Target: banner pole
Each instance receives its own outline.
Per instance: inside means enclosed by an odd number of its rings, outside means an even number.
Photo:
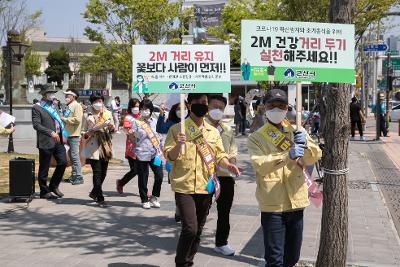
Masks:
[[[300,82],[296,82],[296,126],[297,130],[300,130],[302,123],[302,83]]]
[[[181,115],[180,128],[181,133],[184,134],[185,132],[185,118],[183,117],[185,110],[185,96],[182,92],[180,95],[180,111]],[[182,146],[181,155],[185,154],[185,146]]]

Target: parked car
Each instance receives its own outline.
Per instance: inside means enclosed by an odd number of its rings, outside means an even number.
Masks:
[[[389,118],[390,122],[398,122],[396,121],[400,120],[400,105],[396,105],[398,106],[393,107],[391,111],[390,110]]]

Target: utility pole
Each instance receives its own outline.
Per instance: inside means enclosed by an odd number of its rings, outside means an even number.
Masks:
[[[386,122],[390,121],[389,120],[389,105],[390,91],[392,90],[393,82],[393,68],[391,62],[391,55],[390,53],[391,52],[387,53],[387,77],[386,104],[386,115],[385,113]],[[386,125],[388,123],[385,123],[385,127],[389,130],[389,125]],[[388,44],[390,45],[390,38]]]

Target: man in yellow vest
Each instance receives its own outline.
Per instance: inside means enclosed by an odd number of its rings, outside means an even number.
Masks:
[[[214,249],[216,252],[226,256],[233,256],[235,252],[233,248],[228,245],[228,240],[230,229],[230,225],[229,218],[234,196],[234,189],[235,181],[232,174],[231,174],[225,170],[218,169],[217,174],[221,188],[221,193],[217,201],[217,206],[218,216],[215,243],[216,247]],[[222,122],[225,108],[227,104],[227,99],[221,95],[211,95],[209,98],[209,109],[207,121],[209,123],[217,129],[221,136],[221,137],[225,152],[228,156],[229,162],[236,164],[236,159],[238,150],[235,141],[235,136],[230,126],[229,126]]]
[[[261,223],[263,229],[266,267],[292,267],[299,261],[303,231],[303,211],[309,205],[308,192],[303,171],[304,166],[313,164],[320,158],[322,153],[318,146],[303,129],[296,131],[285,118],[288,108],[288,100],[285,92],[278,89],[269,90],[264,98],[267,121],[265,125],[249,137],[248,145],[251,156],[251,161],[256,174],[256,181],[257,185],[256,196],[261,212]]]
[[[193,266],[193,260],[199,246],[201,234],[208,214],[211,201],[213,194],[217,199],[220,194],[220,185],[217,178],[216,172],[217,168],[222,167],[237,176],[241,173],[237,167],[228,160],[228,156],[224,151],[221,137],[219,131],[204,120],[208,110],[208,95],[203,93],[190,93],[187,100],[190,115],[185,121],[185,134],[181,133],[179,124],[172,126],[168,132],[165,143],[164,150],[164,154],[171,163],[170,181],[172,189],[175,193],[176,206],[179,210],[181,218],[182,228],[177,247],[175,260],[176,266]]]

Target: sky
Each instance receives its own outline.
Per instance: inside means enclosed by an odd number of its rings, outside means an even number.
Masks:
[[[88,0],[29,0],[27,1],[29,9],[33,12],[40,9],[43,13],[42,18],[42,26],[49,37],[83,37],[85,27],[89,25],[81,15],[85,11],[85,6]],[[399,35],[400,33],[400,18],[391,17],[389,20],[391,25],[397,25],[384,35],[388,36],[392,34]]]
[[[43,13],[42,18],[42,26],[49,37],[83,37],[84,29],[88,24],[81,14],[85,11],[85,6],[88,0],[28,0],[27,2],[29,10],[33,12],[37,10],[42,10]]]

